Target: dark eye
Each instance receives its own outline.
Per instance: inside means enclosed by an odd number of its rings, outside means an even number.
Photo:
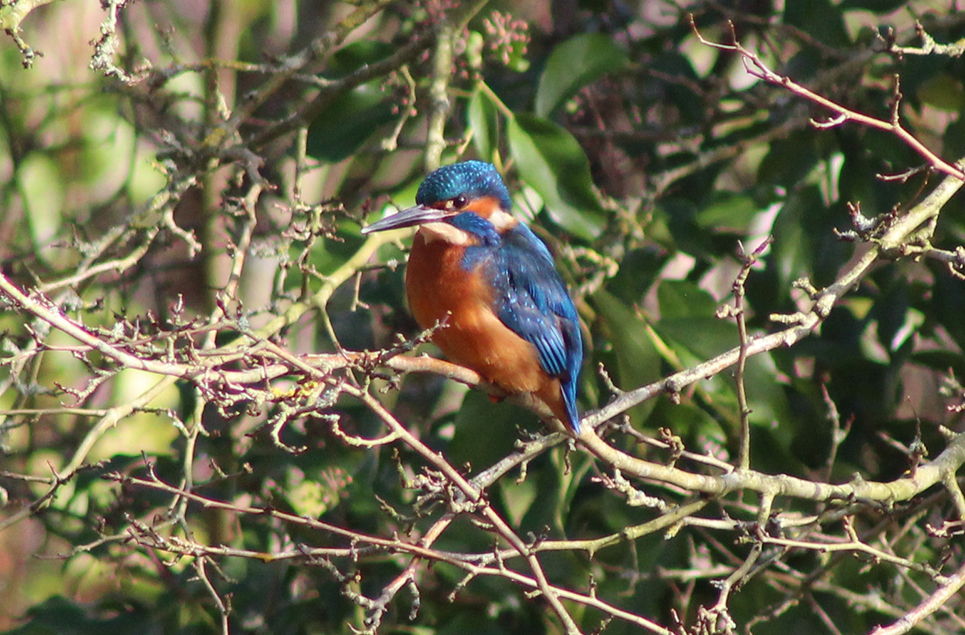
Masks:
[[[468,198],[464,195],[460,195],[452,199],[452,204],[454,209],[461,209],[465,207],[468,202]]]

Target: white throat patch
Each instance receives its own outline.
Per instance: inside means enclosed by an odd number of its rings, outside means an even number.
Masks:
[[[446,222],[431,222],[420,226],[420,232],[426,242],[441,241],[454,245],[463,246],[476,243],[476,238],[466,231],[457,228]],[[494,227],[498,233],[502,233],[518,225],[519,221],[510,214],[500,209],[496,209],[487,219]]]
[[[457,228],[450,224],[445,222],[432,222],[421,225],[419,231],[424,237],[427,243],[439,240],[445,242],[455,245],[470,245],[473,241],[469,233]]]
[[[490,216],[488,220],[495,228],[497,232],[501,233],[518,225],[519,221],[510,214],[500,209],[496,209]]]

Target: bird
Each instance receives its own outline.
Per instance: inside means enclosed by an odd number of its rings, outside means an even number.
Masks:
[[[510,394],[528,393],[547,406],[552,415],[579,436],[581,427],[577,407],[577,385],[583,361],[583,344],[577,310],[547,246],[532,230],[512,215],[510,192],[493,164],[469,159],[438,168],[423,180],[416,193],[416,205],[362,228],[363,234],[418,225],[410,252],[405,277],[407,299],[412,314],[423,330],[442,324],[432,333],[432,340],[449,360],[472,370]]]

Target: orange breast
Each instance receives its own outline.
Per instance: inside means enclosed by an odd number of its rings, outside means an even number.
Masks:
[[[561,420],[566,421],[559,380],[549,377],[539,364],[536,348],[503,324],[493,310],[493,296],[479,271],[467,272],[460,263],[465,249],[442,240],[428,240],[421,230],[415,237],[406,274],[407,295],[413,315],[422,328],[428,328],[445,319],[447,325],[434,333],[433,340],[450,360],[475,370],[488,380],[511,392],[530,392],[540,397]]]

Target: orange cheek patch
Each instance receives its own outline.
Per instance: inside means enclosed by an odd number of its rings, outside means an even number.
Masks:
[[[474,213],[482,218],[489,220],[500,233],[508,229],[516,226],[518,222],[512,215],[502,209],[498,199],[488,196],[472,200],[464,210]]]

